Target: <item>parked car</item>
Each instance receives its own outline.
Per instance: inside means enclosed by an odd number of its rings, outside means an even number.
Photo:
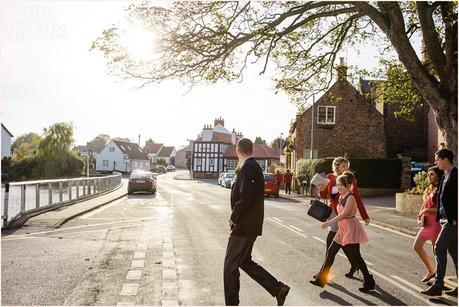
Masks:
[[[157,166],[156,168],[156,172],[159,174],[163,174],[167,172],[167,171],[166,167],[162,166]]]
[[[220,179],[221,185],[227,188],[231,188],[232,184],[232,180],[235,176],[235,174],[233,173],[224,173],[224,174]]]
[[[138,171],[136,172],[131,174],[128,185],[128,194],[130,195],[136,192],[148,192],[152,194],[156,194],[156,181],[152,173],[151,172],[143,171],[142,172]]]
[[[218,185],[223,186],[223,179],[226,174],[226,172],[224,172],[220,173],[220,174],[217,181]]]
[[[175,170],[175,166],[171,165],[169,165],[166,167],[166,171],[169,172],[174,172]]]
[[[276,178],[275,175],[269,173],[265,173],[263,174],[264,178],[264,192],[266,196],[272,195],[275,197],[279,197],[279,186]]]

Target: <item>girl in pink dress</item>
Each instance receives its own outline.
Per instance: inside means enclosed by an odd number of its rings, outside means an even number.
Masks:
[[[326,228],[332,224],[338,223],[338,230],[332,242],[327,251],[326,258],[321,270],[314,279],[310,281],[313,284],[322,287],[324,287],[328,280],[328,275],[336,255],[342,247],[346,255],[350,256],[351,263],[357,264],[358,268],[362,273],[364,277],[363,287],[359,288],[360,292],[374,290],[375,286],[375,282],[372,275],[370,275],[367,266],[360,253],[360,244],[368,241],[368,238],[362,225],[355,216],[357,212],[357,206],[355,198],[351,191],[351,185],[355,178],[351,172],[346,172],[340,176],[336,180],[338,191],[340,195],[339,202],[337,207],[338,215],[334,218],[322,224],[321,227]]]
[[[430,185],[426,190],[424,194],[424,202],[418,216],[419,221],[424,214],[424,226],[419,231],[414,242],[413,247],[425,265],[428,271],[422,280],[422,282],[426,282],[435,277],[436,273],[435,267],[432,264],[427,253],[424,249],[424,245],[429,239],[432,244],[432,251],[435,256],[434,247],[438,236],[442,226],[436,221],[437,203],[437,186],[443,172],[436,166],[435,166],[428,169],[428,177]]]

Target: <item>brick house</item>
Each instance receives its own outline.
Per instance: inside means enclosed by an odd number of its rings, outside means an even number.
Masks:
[[[395,117],[395,112],[399,111],[401,107],[399,104],[392,104],[384,103],[384,97],[378,93],[379,85],[385,81],[366,80],[360,79],[360,90],[380,113],[384,115],[385,121],[386,146],[387,158],[396,158],[398,154],[409,157],[414,161],[427,161],[429,157],[428,148],[428,135],[431,128],[432,121],[436,128],[435,122],[429,113],[430,106],[424,102],[421,107],[413,111],[413,121],[409,121],[405,119]]]
[[[280,150],[277,148],[272,148],[266,145],[258,144],[253,144],[253,156],[262,169],[263,171],[267,172],[270,165],[274,164],[279,165],[280,161]],[[236,145],[230,145],[224,155],[225,161],[225,171],[231,170],[235,169],[237,165],[238,159],[236,152]]]
[[[385,121],[384,116],[369,102],[363,96],[346,78],[347,68],[342,62],[338,69],[338,80],[311,106],[303,112],[297,115],[295,121],[292,125],[290,131],[294,146],[289,160],[288,167],[295,170],[296,163],[299,159],[310,158],[311,150],[311,129],[313,129],[313,158],[320,158],[340,156],[346,155],[351,158],[386,158],[386,136],[384,131]],[[314,112],[312,126],[311,119]]]

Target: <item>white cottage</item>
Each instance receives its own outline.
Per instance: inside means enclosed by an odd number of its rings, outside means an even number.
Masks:
[[[1,158],[7,157],[11,156],[11,141],[12,137],[15,137],[12,134],[2,123],[1,126]]]
[[[147,155],[137,143],[135,143],[117,140],[111,140],[96,156],[96,171],[105,172],[116,171],[128,173],[135,169],[150,170],[150,163]]]

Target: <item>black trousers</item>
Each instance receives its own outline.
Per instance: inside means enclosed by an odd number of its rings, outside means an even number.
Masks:
[[[457,248],[458,226],[450,223],[445,220],[440,221],[441,226],[441,230],[435,245],[435,254],[437,266],[437,274],[435,282],[435,286],[443,290],[444,282],[444,277],[446,272],[447,262],[447,254],[449,253],[453,261],[456,271],[456,276],[458,272],[458,259]]]
[[[347,253],[349,253],[349,249],[343,249],[344,252],[351,265],[351,270],[353,270],[358,267],[357,263],[356,263],[354,258],[350,255]],[[334,238],[336,234],[337,233],[333,231],[329,231],[326,241],[326,247],[327,251],[328,249],[334,240]]]
[[[286,194],[290,194],[291,192],[291,183],[286,183],[285,186],[286,184],[286,188],[285,192]]]
[[[232,235],[229,237],[224,264],[224,282],[225,304],[228,305],[238,305],[239,303],[240,278],[239,267],[244,271],[253,279],[269,292],[272,296],[276,296],[280,288],[283,284],[274,277],[262,267],[253,261],[251,255],[256,236],[252,237],[245,237]]]
[[[318,277],[324,283],[326,283],[329,272],[334,262],[336,255],[339,251],[342,248],[345,253],[350,259],[351,263],[356,263],[358,267],[362,273],[364,277],[364,279],[368,279],[370,276],[367,266],[360,253],[360,244],[350,244],[343,246],[339,244],[335,241],[333,241],[327,251],[326,258]]]

